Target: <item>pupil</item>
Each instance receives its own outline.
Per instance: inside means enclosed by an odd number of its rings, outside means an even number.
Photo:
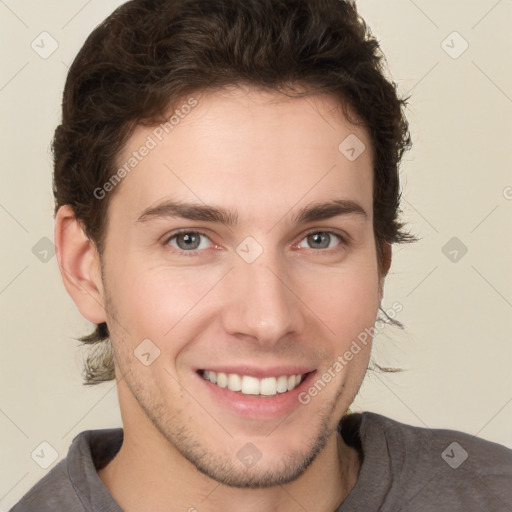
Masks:
[[[318,244],[322,244],[322,237],[324,241],[322,247],[327,247],[328,245],[328,241],[327,234],[325,233],[318,233],[311,235],[311,236],[313,240],[313,243]],[[327,245],[324,243],[327,242]]]
[[[197,244],[197,237],[196,235],[186,234],[182,235],[182,236],[184,244],[187,248],[189,248],[195,244]]]

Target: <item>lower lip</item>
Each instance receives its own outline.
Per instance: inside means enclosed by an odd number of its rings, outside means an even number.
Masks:
[[[238,415],[251,419],[278,418],[289,414],[295,409],[302,406],[298,398],[299,394],[309,387],[311,381],[314,377],[316,370],[307,374],[302,382],[297,387],[290,391],[283,393],[277,393],[275,396],[247,395],[217,386],[196,373],[197,377],[202,383],[212,398],[226,408],[234,412]]]

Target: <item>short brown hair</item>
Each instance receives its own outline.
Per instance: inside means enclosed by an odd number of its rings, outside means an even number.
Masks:
[[[408,98],[399,98],[396,84],[386,78],[379,44],[359,14],[353,1],[331,0],[131,0],[119,7],[90,34],[71,66],[65,84],[62,107],[62,122],[56,129],[53,141],[55,214],[62,205],[70,205],[88,238],[93,242],[101,255],[104,247],[109,200],[114,191],[100,201],[93,192],[115,173],[116,158],[137,125],[156,125],[164,120],[164,115],[185,97],[197,92],[241,84],[289,94],[294,85],[308,88],[295,96],[326,92],[339,99],[345,116],[351,123],[364,125],[368,130],[374,153],[374,229],[379,267],[382,268],[382,242],[397,243],[413,240],[398,219],[400,197],[398,167],[403,154],[412,144],[404,111]],[[115,377],[107,323],[100,323],[92,333],[79,339],[85,344],[96,344],[86,363],[85,382],[92,385]]]

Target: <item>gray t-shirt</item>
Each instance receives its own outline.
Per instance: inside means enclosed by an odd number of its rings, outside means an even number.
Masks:
[[[453,430],[413,427],[372,412],[352,413],[343,418],[338,428],[346,443],[359,450],[362,462],[357,482],[340,507],[335,512],[512,512],[512,451],[504,446]],[[97,470],[105,466],[118,452],[123,440],[123,429],[86,430],[74,438],[66,458],[61,461],[12,508],[9,512],[84,512],[123,512],[97,475]]]

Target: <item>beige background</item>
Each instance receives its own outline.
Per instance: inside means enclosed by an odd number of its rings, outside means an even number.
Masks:
[[[407,325],[405,333],[390,327],[375,340],[374,359],[381,364],[407,368],[403,374],[369,374],[352,409],[374,411],[413,425],[461,430],[512,448],[512,278],[509,265],[512,260],[512,188],[511,157],[512,88],[510,27],[511,0],[472,0],[358,0],[359,9],[382,44],[392,76],[404,93],[412,93],[408,114],[415,146],[403,163],[404,217],[421,242],[396,248],[384,300],[384,308],[398,300],[404,307],[398,318]],[[60,117],[59,106],[67,69],[89,32],[121,2],[112,0],[66,1],[0,0],[1,68],[0,72],[1,154],[0,222],[2,231],[0,282],[2,349],[0,376],[0,510],[6,510],[65,455],[74,436],[86,429],[121,425],[114,383],[90,388],[82,387],[80,374],[83,352],[73,338],[90,331],[63,287],[55,258],[48,252],[46,263],[41,260],[45,237],[53,241],[50,140]],[[44,30],[59,43],[55,52],[43,60],[30,46]],[[441,249],[455,236],[469,251],[453,263]],[[51,458],[51,449],[41,442],[48,442],[59,456],[47,470],[40,467],[30,456],[35,451]],[[470,45],[459,57],[465,41]]]

